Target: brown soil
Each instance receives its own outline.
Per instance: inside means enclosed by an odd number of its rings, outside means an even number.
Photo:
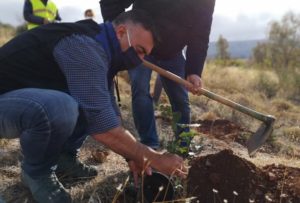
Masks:
[[[228,142],[235,141],[240,143],[244,145],[245,143],[245,139],[242,135],[246,133],[252,133],[237,124],[225,119],[218,119],[214,120],[199,120],[195,122],[201,125],[197,129],[197,131],[201,133],[209,135],[215,137],[215,138],[224,140]]]
[[[216,154],[213,154],[202,157],[197,157],[190,162],[191,167],[188,175],[187,188],[188,196],[195,196],[201,203],[224,202],[225,198],[228,202],[247,203],[251,200],[254,202],[282,202],[280,203],[291,202],[296,203],[300,202],[300,169],[298,168],[287,167],[282,165],[269,165],[260,169],[250,162],[233,154],[233,152],[229,150],[224,150]]]

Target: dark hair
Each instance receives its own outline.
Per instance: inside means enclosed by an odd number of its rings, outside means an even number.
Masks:
[[[124,24],[125,23],[130,22],[134,24],[138,24],[140,25],[146,30],[151,32],[153,37],[154,43],[156,45],[158,44],[160,40],[154,23],[150,15],[145,11],[137,9],[132,9],[134,10],[127,11],[120,14],[113,20],[113,24],[116,25]]]
[[[94,17],[94,13],[92,9],[87,9],[86,11],[85,9],[84,16],[87,17]],[[93,15],[92,16],[88,16],[89,13]]]

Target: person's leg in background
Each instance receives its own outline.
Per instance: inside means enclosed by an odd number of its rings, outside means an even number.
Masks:
[[[154,104],[157,105],[158,105],[159,99],[161,95],[162,89],[162,85],[161,78],[159,74],[157,74],[155,82],[152,96]]]
[[[180,124],[189,124],[190,122],[190,109],[188,93],[187,89],[184,86],[179,84],[164,77],[161,77],[163,87],[165,91],[168,96],[172,109],[173,113],[178,114],[179,114],[179,120],[174,122],[176,122]],[[165,60],[160,60],[158,64],[160,66],[166,70],[167,70],[183,78],[185,77],[185,60],[181,52],[176,55],[178,56],[171,58],[173,59]],[[188,132],[190,128],[182,128],[178,126],[176,131],[175,134],[177,138],[180,133],[184,131]]]
[[[59,91],[27,88],[13,91],[0,95],[0,134],[1,138],[20,138],[20,142],[24,158],[22,162],[22,180],[30,189],[35,199],[39,202],[71,202],[71,198],[57,178],[54,171],[64,144],[73,133],[78,117],[78,105],[73,98],[66,94]]]
[[[151,70],[141,65],[141,66],[131,70],[129,70],[129,74],[131,82],[132,94],[132,109],[133,113],[134,121],[142,143],[148,146],[155,148],[159,146],[159,138],[156,129],[155,117],[154,116],[153,101],[150,94],[150,88]],[[190,111],[188,93],[185,87],[163,77],[160,77],[164,88],[167,94],[170,101],[172,107],[172,111],[180,114],[180,117],[177,123],[184,124],[190,124]],[[149,61],[183,78],[184,78],[185,74],[185,59],[180,51],[177,56],[169,60],[156,60],[152,57],[147,58]],[[176,134],[176,139],[180,133],[184,131],[189,131],[189,128],[183,128],[177,127]]]
[[[154,113],[153,102],[152,98],[150,94],[150,83],[151,75],[152,71],[148,68],[147,68],[142,65],[134,69],[128,70],[131,82],[132,98],[132,111],[135,125],[139,135],[141,143],[153,148],[159,148],[159,139],[157,133],[155,120]]]

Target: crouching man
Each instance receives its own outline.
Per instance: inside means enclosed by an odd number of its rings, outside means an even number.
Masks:
[[[80,162],[77,158],[77,154],[87,135],[91,135],[95,140],[102,143],[115,152],[130,160],[130,168],[136,173],[140,172],[146,168],[144,160],[147,159],[150,166],[163,173],[184,176],[188,170],[183,166],[183,160],[176,155],[159,153],[140,143],[130,133],[121,127],[118,110],[113,97],[112,79],[115,74],[124,67],[128,69],[139,65],[143,57],[151,52],[157,38],[151,19],[141,11],[137,10],[120,14],[112,23],[98,24],[91,20],[86,20],[75,23],[65,23],[44,25],[18,36],[0,48],[0,138],[20,138],[20,143],[24,157],[21,165],[22,169],[21,178],[25,185],[28,186],[35,200],[44,203],[63,203],[72,202],[71,197],[57,178],[56,173],[63,172],[77,178],[84,177],[93,177],[97,175],[97,170]]]

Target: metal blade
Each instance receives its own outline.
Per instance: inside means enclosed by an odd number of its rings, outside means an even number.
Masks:
[[[249,155],[252,156],[253,156],[258,149],[264,144],[268,137],[272,134],[273,130],[273,122],[272,122],[267,125],[268,124],[263,123],[259,128],[248,140],[246,144],[248,151]]]

